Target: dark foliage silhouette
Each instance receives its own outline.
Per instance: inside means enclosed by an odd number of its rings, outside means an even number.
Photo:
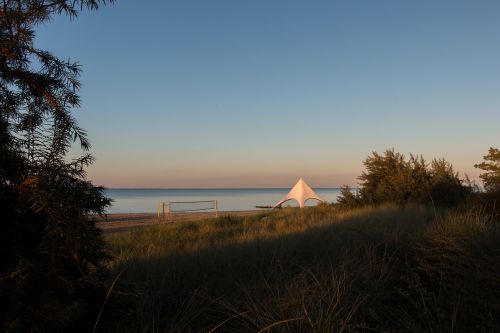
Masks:
[[[78,94],[80,67],[77,63],[60,59],[48,52],[34,46],[36,26],[52,19],[55,15],[64,14],[74,18],[83,9],[97,9],[104,0],[77,0],[73,1],[55,0],[3,0],[0,5],[0,205],[1,217],[0,249],[2,256],[0,263],[0,331],[60,331],[83,326],[76,324],[85,316],[91,316],[92,302],[96,302],[103,287],[100,273],[107,257],[99,230],[88,216],[92,213],[100,214],[111,201],[103,195],[103,189],[86,180],[84,168],[94,160],[88,151],[90,147],[85,131],[79,127],[70,110],[81,105]],[[75,142],[82,148],[82,156],[68,161],[66,154]]]

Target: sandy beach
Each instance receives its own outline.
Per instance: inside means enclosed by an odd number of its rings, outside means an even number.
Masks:
[[[215,218],[215,212],[185,212],[181,213],[172,213],[172,216],[159,220],[156,213],[124,213],[108,214],[102,217],[96,217],[97,223],[95,224],[106,233],[122,232],[134,228],[144,226],[170,223],[174,223],[186,221],[191,221],[203,219]],[[218,212],[218,217],[227,215],[236,216],[247,216],[257,214],[264,210],[248,210],[246,211],[222,211]]]

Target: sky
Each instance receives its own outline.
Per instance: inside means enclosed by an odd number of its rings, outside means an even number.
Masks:
[[[81,88],[82,107],[73,111],[81,127],[87,130],[96,161],[88,170],[88,176],[95,184],[115,188],[177,188],[290,187],[302,176],[312,187],[337,187],[343,184],[356,185],[366,157],[374,151],[381,152],[391,148],[405,154],[422,154],[426,160],[444,158],[452,163],[462,178],[466,173],[475,180],[480,172],[472,166],[481,161],[490,146],[500,147],[500,1],[441,0],[387,1],[203,0],[153,1],[119,0],[96,11],[84,12],[75,20],[60,16],[38,28],[36,46],[50,51],[61,58],[77,61],[82,65]]]

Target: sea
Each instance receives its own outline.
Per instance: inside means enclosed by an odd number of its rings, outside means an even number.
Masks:
[[[113,200],[112,206],[107,209],[106,213],[156,213],[158,205],[162,202],[173,201],[177,202],[182,201],[192,201],[217,200],[218,211],[227,211],[254,210],[258,206],[272,206],[284,197],[290,190],[290,188],[266,188],[236,189],[233,188],[229,189],[105,189],[105,195]],[[340,193],[340,188],[318,188],[314,191],[327,202],[334,202]],[[284,206],[296,206],[299,204],[292,200],[287,202]],[[317,200],[308,200],[305,204],[309,206],[317,204]]]

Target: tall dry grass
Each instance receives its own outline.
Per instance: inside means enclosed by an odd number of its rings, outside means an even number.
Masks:
[[[400,208],[393,206],[344,211],[325,205],[306,209],[291,208],[251,217],[237,218],[226,216],[219,219],[158,226],[126,234],[118,234],[108,240],[116,259],[110,268],[115,275],[121,273],[120,284],[104,309],[100,324],[101,331],[140,332],[321,332],[384,331],[428,332],[500,331],[500,224],[496,217],[480,212],[437,211],[423,207]]]

